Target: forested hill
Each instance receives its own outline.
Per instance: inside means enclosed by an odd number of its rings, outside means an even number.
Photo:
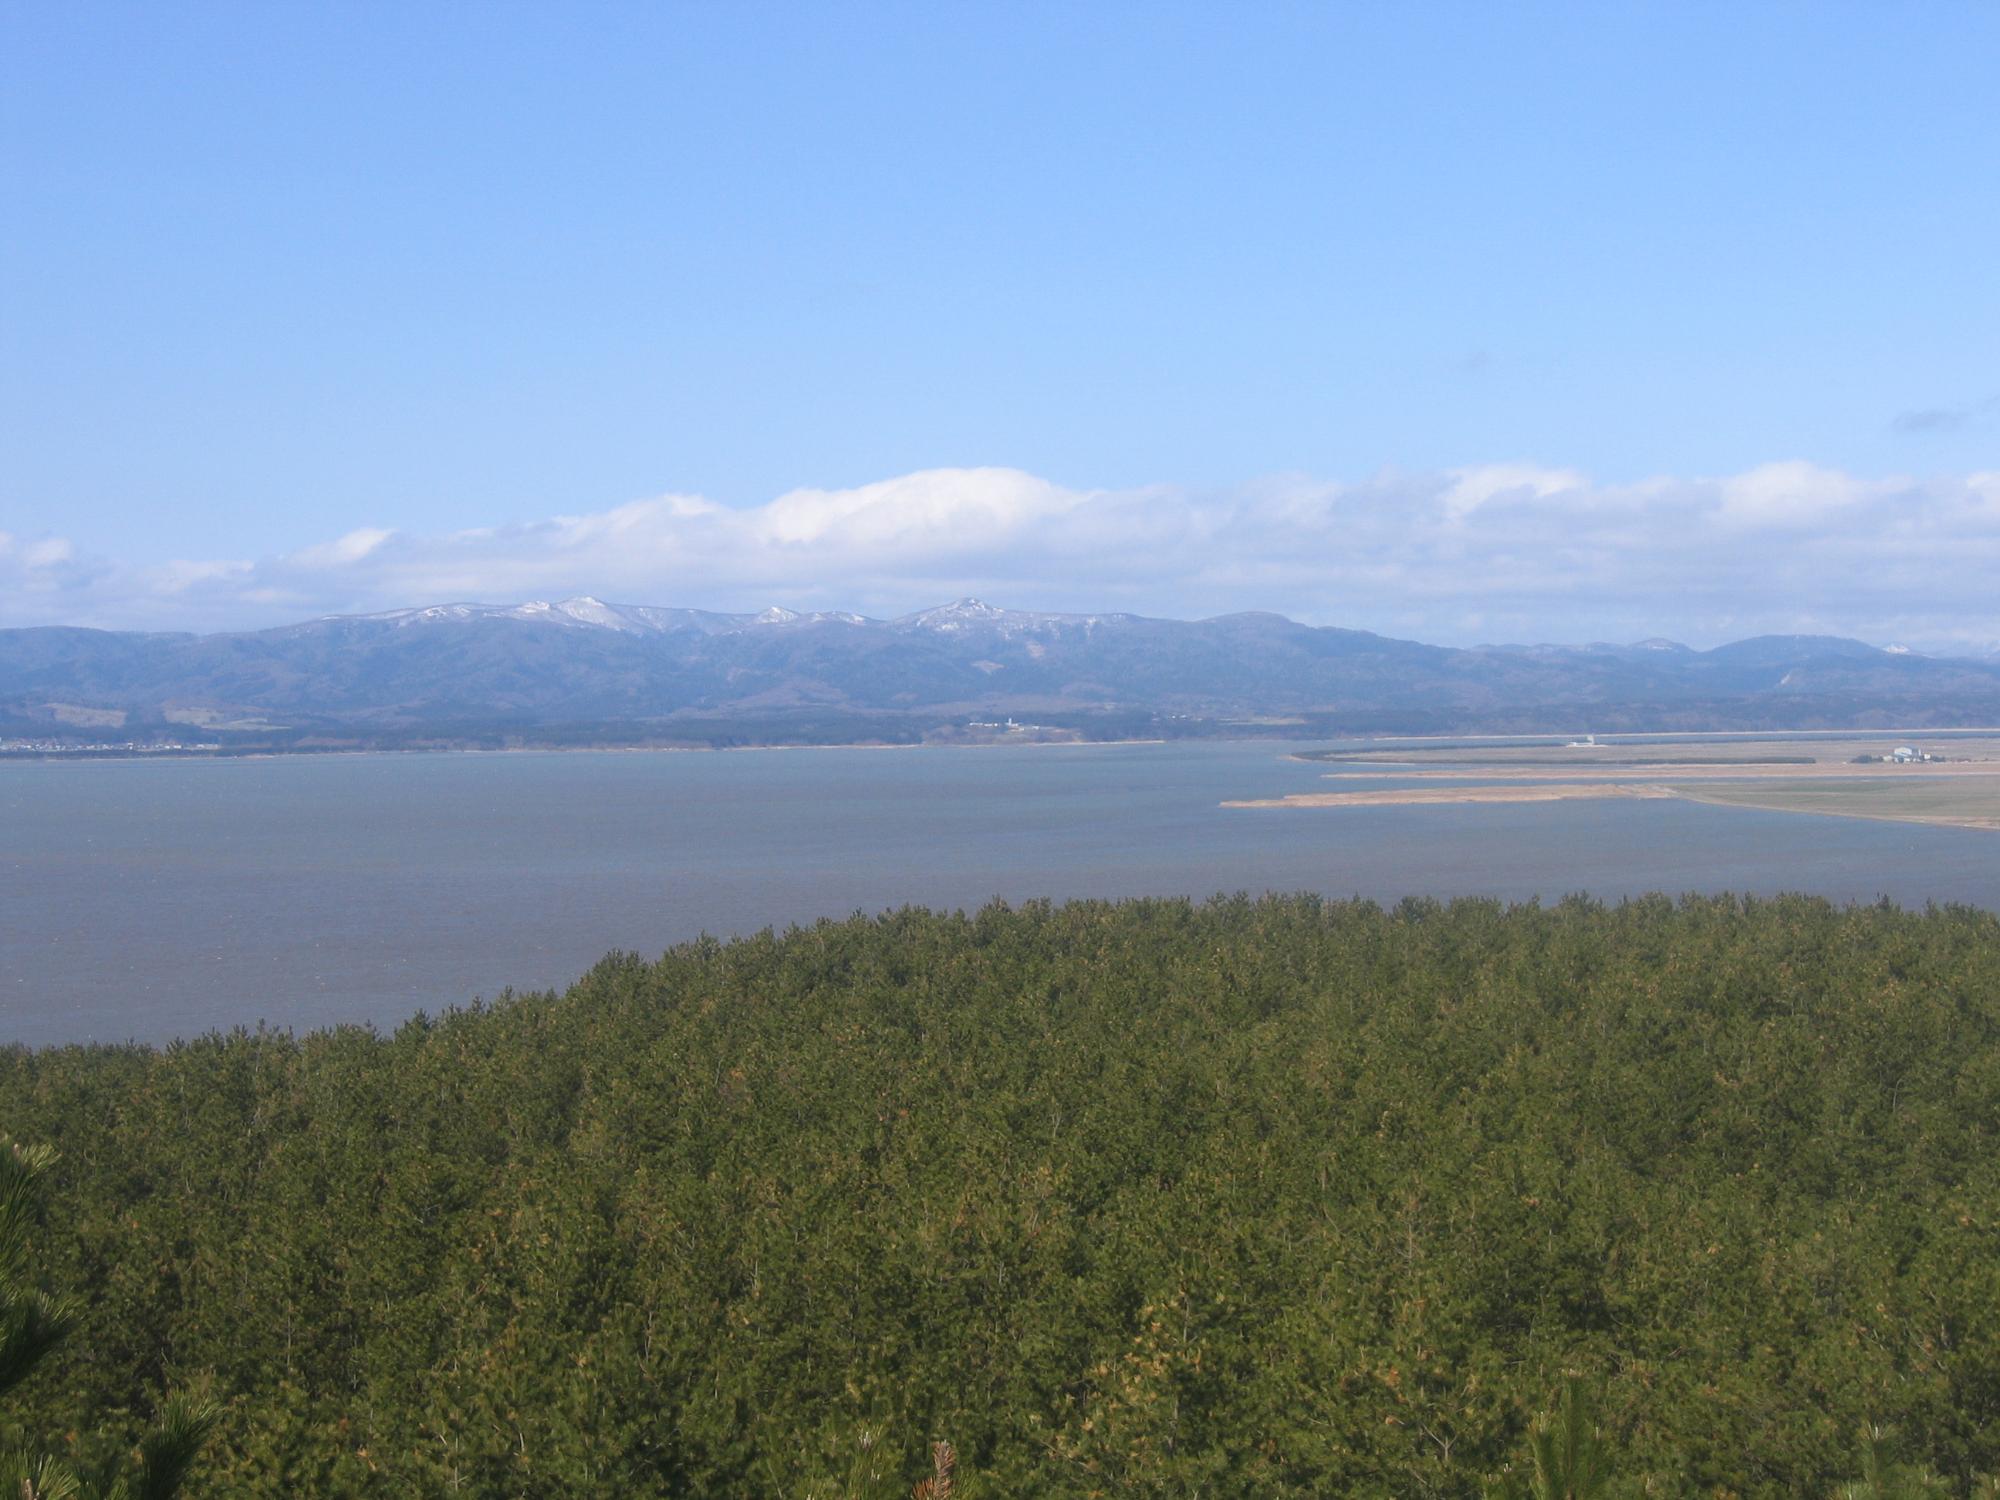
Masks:
[[[964,1495],[1469,1496],[1523,1450],[1524,1425],[1571,1367],[1605,1381],[1602,1411],[1618,1472],[1664,1495],[1823,1496],[1855,1472],[1864,1423],[1955,1486],[2000,1467],[2000,921],[1968,910],[1837,909],[1813,900],[1372,906],[1298,898],[902,913],[604,962],[566,995],[528,995],[375,1034],[235,1035],[168,1047],[0,1052],[0,1117],[9,1131],[59,1148],[38,1270],[88,1308],[65,1353],[8,1398],[7,1423],[33,1440],[117,1444],[158,1389],[211,1370],[229,1408],[192,1487],[211,1496],[908,1496],[935,1438],[956,1445]]]
[[[1986,725],[2000,721],[2000,661],[1943,660],[1826,636],[1767,636],[1699,652],[1661,639],[1631,645],[1447,648],[1251,613],[1197,621],[1011,611],[969,599],[888,621],[841,613],[733,615],[579,600],[511,606],[451,605],[314,621],[256,632],[193,636],[50,629],[0,631],[0,740],[187,741],[241,748],[310,748],[362,744],[827,743],[989,734],[1007,719],[1090,738],[1266,732],[1359,733],[1506,732]]]

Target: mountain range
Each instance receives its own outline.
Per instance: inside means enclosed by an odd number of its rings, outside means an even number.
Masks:
[[[1055,614],[1005,610],[971,598],[894,619],[770,609],[754,615],[610,604],[589,597],[506,606],[455,604],[320,619],[261,631],[199,635],[49,627],[0,631],[0,739],[38,743],[189,740],[247,749],[328,748],[368,744],[777,743],[1047,736],[1515,732],[1940,726],[2000,723],[2000,660],[1931,657],[1832,636],[1762,636],[1703,651],[1658,638],[1627,645],[1441,647],[1251,612],[1189,622],[1124,614]]]

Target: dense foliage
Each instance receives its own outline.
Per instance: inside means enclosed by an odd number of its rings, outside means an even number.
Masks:
[[[159,1422],[141,1437],[129,1454],[110,1453],[97,1465],[79,1465],[69,1456],[16,1448],[0,1456],[0,1494],[19,1500],[173,1500],[218,1414],[209,1402],[179,1394],[168,1401]],[[37,1226],[38,1190],[55,1154],[45,1145],[25,1147],[16,1142],[0,1141],[0,1396],[5,1396],[30,1376],[69,1335],[76,1321],[76,1303],[36,1284],[30,1272],[30,1248]],[[65,1437],[74,1446],[80,1437],[73,1428]]]
[[[191,1370],[213,1371],[228,1410],[188,1488],[196,1495],[907,1495],[950,1440],[959,1495],[1476,1495],[1531,1447],[1530,1419],[1580,1370],[1619,1472],[1661,1494],[1828,1495],[1860,1470],[1859,1434],[1880,1429],[1870,1462],[1929,1468],[1958,1494],[2000,1462],[2000,923],[1985,913],[1700,899],[1506,909],[1491,903],[1334,904],[1306,897],[902,913],[604,962],[575,987],[371,1033],[235,1034],[170,1047],[0,1052],[0,1128],[60,1150],[39,1274],[83,1299],[76,1335],[10,1398],[6,1421],[29,1433],[132,1433],[152,1397]]]

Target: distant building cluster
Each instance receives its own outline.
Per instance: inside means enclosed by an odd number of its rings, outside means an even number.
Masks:
[[[202,752],[220,750],[220,743],[193,743],[170,741],[81,742],[52,739],[0,738],[0,753],[108,753]]]
[[[1854,756],[1850,763],[1862,765],[1884,764],[1899,765],[1914,765],[1949,762],[1953,757],[1908,745],[1900,745],[1884,753],[1865,753]]]

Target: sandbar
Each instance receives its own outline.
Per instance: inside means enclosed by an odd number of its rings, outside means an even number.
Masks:
[[[1701,785],[1603,779],[1565,782],[1527,780],[1505,785],[1402,786],[1364,790],[1302,793],[1277,798],[1224,801],[1222,807],[1287,809],[1466,804],[1520,804],[1612,798],[1677,799],[1728,807],[2000,831],[2000,777],[1990,765],[1939,777],[1942,766],[1927,767],[1930,776],[1900,781],[1885,777],[1824,775],[1810,779],[1757,776],[1713,779]]]
[[[1513,785],[1469,787],[1417,787],[1292,794],[1281,798],[1224,801],[1221,806],[1233,808],[1294,808],[1483,803],[1531,803],[1580,799],[1635,798],[1655,799],[1676,797],[1674,790],[1660,785],[1613,782]]]

